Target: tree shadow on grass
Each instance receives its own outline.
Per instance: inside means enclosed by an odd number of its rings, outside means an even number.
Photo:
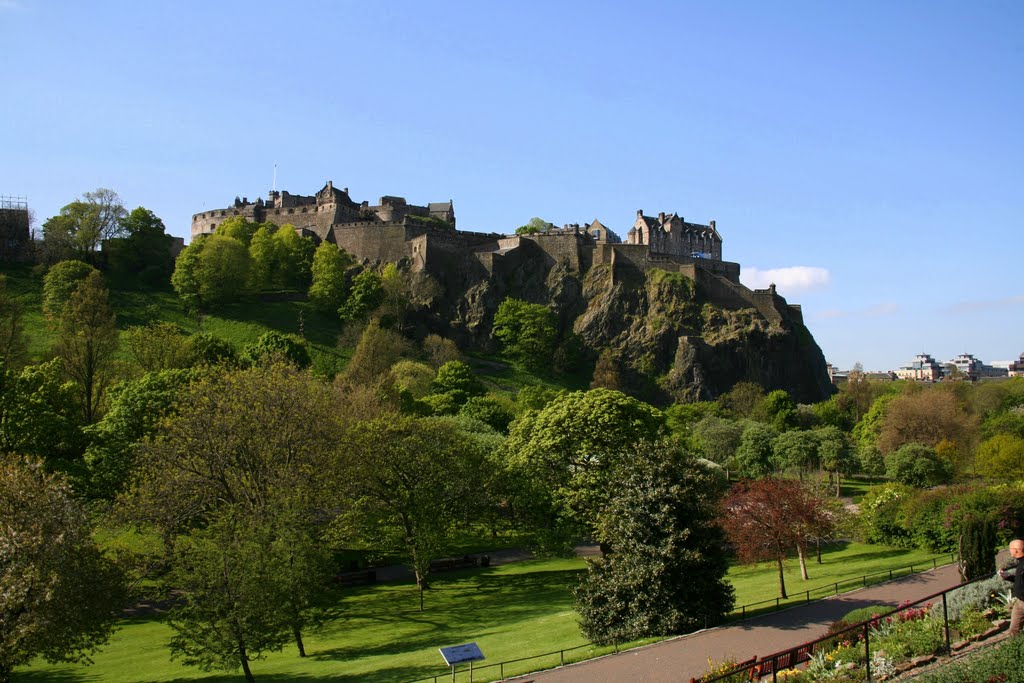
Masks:
[[[80,671],[65,669],[38,671],[18,671],[16,668],[11,677],[11,683],[85,683],[101,680],[98,676]]]

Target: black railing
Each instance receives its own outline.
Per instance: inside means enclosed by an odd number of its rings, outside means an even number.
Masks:
[[[742,620],[763,612],[765,606],[769,606],[773,609],[778,609],[802,603],[806,604],[810,602],[812,594],[817,599],[839,594],[841,586],[846,590],[850,590],[855,587],[865,587],[870,584],[890,580],[902,576],[908,576],[917,572],[937,568],[938,555],[929,562],[916,563],[898,568],[880,571],[858,577],[843,580],[804,591],[797,592],[785,598],[776,598],[744,605],[733,609],[727,618]],[[958,556],[954,553],[949,553],[950,564],[957,562]],[[748,611],[757,613],[748,615]],[[877,577],[878,581],[869,580]],[[756,611],[751,608],[761,608]]]
[[[825,643],[830,645],[842,640],[844,636],[859,636],[863,639],[864,649],[864,663],[867,683],[872,682],[870,642],[872,627],[895,615],[905,611],[909,608],[941,598],[943,617],[944,650],[947,655],[952,652],[950,637],[950,622],[948,616],[947,595],[970,584],[990,579],[996,574],[991,574],[986,576],[940,591],[912,602],[903,603],[897,607],[873,616],[869,619],[822,637],[764,657],[755,657],[739,664],[727,671],[713,677],[691,678],[689,683],[714,683],[722,681],[749,680],[757,681],[771,674],[773,683],[777,683],[778,672],[795,667],[809,661],[821,644]]]
[[[854,578],[846,579],[796,594],[797,597],[790,597],[784,600],[778,598],[749,604],[736,608],[728,615],[727,620],[742,620],[756,615],[749,609],[763,605],[772,605],[771,609],[793,606],[802,600],[805,604],[811,602],[811,595],[824,591],[817,599],[838,594],[841,586],[863,586],[915,573],[915,567],[920,571],[937,568],[937,556],[928,563],[916,563],[894,569],[880,571]],[[611,647],[614,652],[618,653],[621,643],[588,643],[586,644],[530,656],[506,660],[481,666],[475,665],[454,673],[465,675],[463,680],[472,681],[474,674],[489,669],[498,668],[498,679],[505,679],[505,666],[533,660],[558,657],[557,666],[564,666],[566,662],[565,654],[579,650],[597,647]],[[445,672],[412,681],[410,683],[443,683],[453,679],[453,671],[450,669]],[[956,554],[950,554],[950,562],[956,562]],[[876,581],[868,581],[875,577],[883,577]]]

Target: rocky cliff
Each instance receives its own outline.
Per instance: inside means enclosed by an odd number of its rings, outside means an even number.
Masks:
[[[627,390],[660,403],[713,399],[740,381],[755,381],[767,390],[785,389],[799,402],[816,402],[828,397],[832,390],[822,352],[803,323],[801,312],[772,290],[753,291],[714,274],[697,270],[688,276],[668,263],[662,268],[642,269],[619,265],[595,264],[581,272],[568,263],[529,257],[506,268],[473,278],[468,266],[441,278],[444,293],[417,316],[421,332],[434,331],[451,336],[466,348],[495,349],[490,328],[494,313],[503,298],[510,296],[549,306],[558,316],[562,340],[572,340],[592,366],[599,353],[610,353]]]

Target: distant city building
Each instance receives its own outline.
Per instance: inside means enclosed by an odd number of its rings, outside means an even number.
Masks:
[[[1007,366],[1007,372],[1010,377],[1020,377],[1024,376],[1024,354],[1023,352],[1016,361],[1011,361]]]
[[[935,382],[941,379],[943,375],[943,368],[928,354],[922,353],[917,355],[911,363],[896,370],[895,374],[899,379],[919,381]]]
[[[976,381],[982,378],[997,377],[1005,377],[1008,373],[1007,369],[995,367],[987,364],[976,358],[972,354],[962,353],[947,363],[946,365],[956,369],[950,375],[959,375],[963,378],[972,381]]]

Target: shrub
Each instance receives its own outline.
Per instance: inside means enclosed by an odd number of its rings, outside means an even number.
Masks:
[[[1019,663],[1024,660],[1024,638],[1013,638],[1005,640],[997,646],[965,661],[953,662],[938,670],[924,675],[914,683],[1024,683],[1024,670]]]
[[[244,347],[241,356],[242,361],[250,366],[265,365],[283,361],[291,364],[301,369],[308,367],[311,362],[308,345],[304,340],[294,335],[287,335],[272,331],[264,334],[254,342]]]
[[[66,260],[54,264],[44,276],[42,308],[47,317],[54,320],[59,319],[64,307],[79,284],[85,280],[87,276],[95,270],[92,266],[78,260]]]
[[[992,625],[991,621],[978,610],[972,608],[963,613],[960,618],[954,624],[956,629],[960,634],[962,638],[970,638],[980,634],[989,629]]]
[[[1004,581],[998,577],[993,577],[985,580],[966,585],[948,593],[946,599],[948,617],[950,621],[957,621],[970,610],[983,610],[992,602],[992,596],[1002,591],[1004,587]],[[942,610],[932,610],[933,617],[938,620],[942,620]]]

